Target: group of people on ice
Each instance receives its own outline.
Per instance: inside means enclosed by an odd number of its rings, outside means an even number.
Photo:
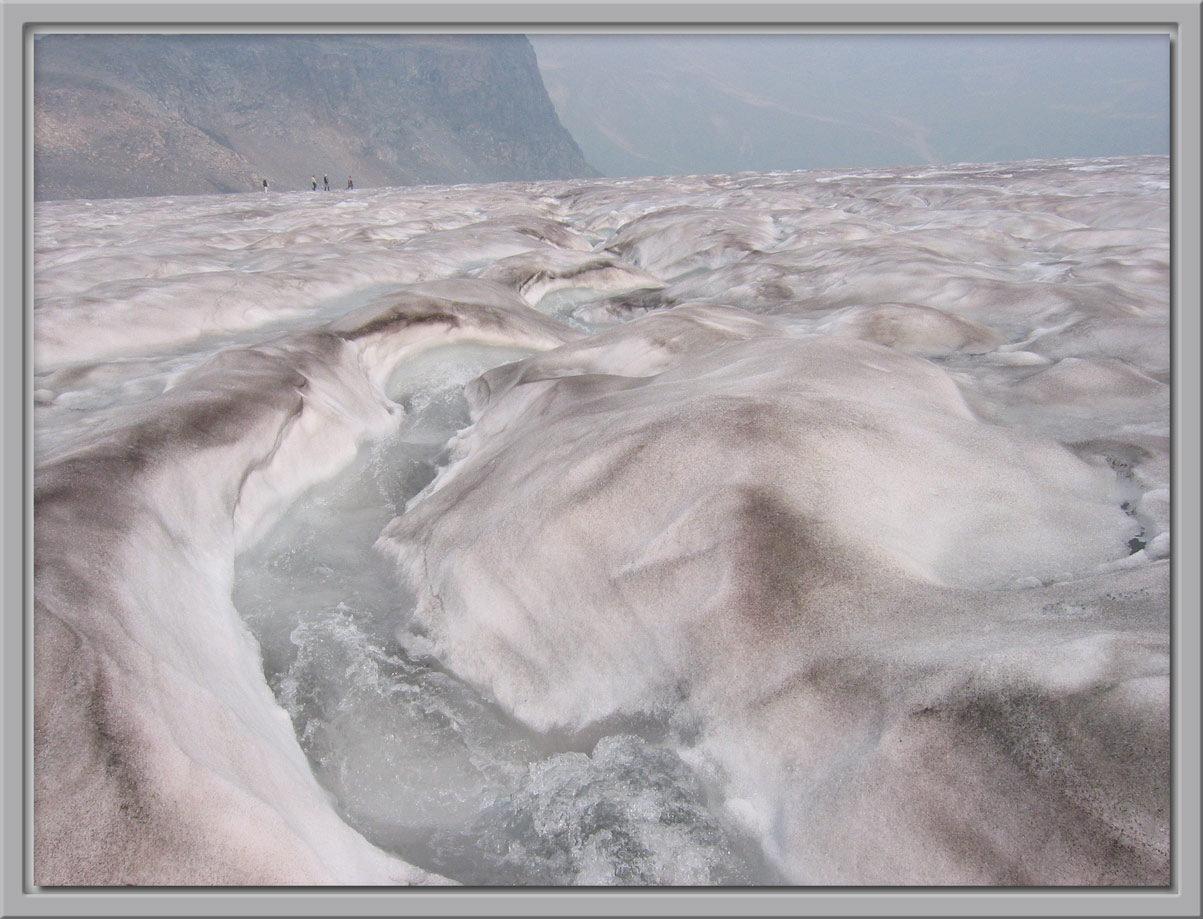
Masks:
[[[323,175],[323,182],[324,190],[329,191],[330,189],[330,183],[327,175]],[[352,177],[348,176],[346,187],[349,190],[354,188]],[[317,190],[317,183],[316,176],[312,176],[311,181],[312,189]]]
[[[328,175],[323,175],[323,186],[326,191],[330,191],[330,184]],[[346,186],[346,190],[353,190],[354,188],[352,177],[348,175]],[[311,184],[312,190],[317,191],[317,180],[315,175],[311,177]],[[265,177],[262,181],[262,186],[263,192],[267,193],[269,185],[268,181]]]

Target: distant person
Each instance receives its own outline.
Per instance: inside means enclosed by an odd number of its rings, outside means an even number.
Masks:
[[[316,190],[317,186],[316,178],[317,177],[313,176],[311,178],[312,190]]]
[[[330,188],[330,185],[328,177],[329,176],[324,174],[323,178],[324,190],[329,192]]]
[[[346,188],[351,191],[354,187],[352,179],[349,175],[348,178]]]
[[[263,191],[265,194],[268,190],[268,180],[264,177],[262,184]]]

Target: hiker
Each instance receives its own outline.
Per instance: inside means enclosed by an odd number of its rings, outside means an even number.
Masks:
[[[351,190],[354,188],[352,179],[349,175],[348,177],[346,189]]]
[[[265,194],[268,190],[268,181],[265,177],[262,182],[263,191]]]
[[[324,190],[329,192],[330,186],[328,175],[324,174],[323,178]]]
[[[316,190],[317,186],[316,178],[317,177],[313,176],[311,178],[312,190]]]

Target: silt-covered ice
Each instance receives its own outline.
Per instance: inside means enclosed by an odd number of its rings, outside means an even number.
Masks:
[[[1098,760],[1099,739],[1079,736],[1085,709],[1100,726],[1116,718],[1145,745],[1163,736],[1164,620],[1125,627],[1098,608],[1068,624],[1045,612],[1061,597],[1076,597],[1074,581],[1126,556],[1140,525],[1121,509],[1114,477],[1047,437],[984,424],[972,416],[948,376],[929,363],[873,345],[822,337],[792,339],[730,311],[681,307],[488,373],[469,389],[476,421],[457,441],[455,462],[381,537],[420,596],[414,629],[430,652],[540,731],[578,731],[605,720],[652,715],[694,724],[701,735],[691,752],[742,801],[785,876],[794,883],[1130,883],[1149,874],[1169,844],[1164,823],[1130,821],[1133,795],[1153,804],[1166,776]],[[1088,801],[1047,774],[1066,772],[1093,792]],[[852,812],[860,825],[876,824],[871,842],[844,832]],[[1042,812],[1042,820],[999,825],[1015,808]],[[1032,581],[1065,585],[1022,590]]]
[[[1166,885],[1170,867],[1168,165],[1161,157],[840,172],[825,171],[108,202],[41,202],[35,219],[34,402],[34,874],[37,884],[469,884]]]

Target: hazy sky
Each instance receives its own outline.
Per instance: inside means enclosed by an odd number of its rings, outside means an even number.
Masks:
[[[544,79],[560,117],[591,164],[609,176],[996,161],[1028,158],[1169,153],[1169,38],[1164,35],[770,35],[530,35]]]

